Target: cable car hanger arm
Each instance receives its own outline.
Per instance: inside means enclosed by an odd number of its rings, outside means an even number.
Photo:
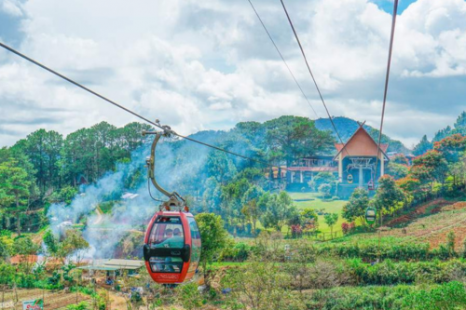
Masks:
[[[165,125],[159,127],[164,129],[161,131],[156,132],[150,131],[143,131],[143,136],[150,135],[156,135],[152,143],[150,157],[146,161],[147,166],[148,170],[148,177],[156,189],[169,198],[169,201],[161,205],[166,207],[175,206],[181,209],[186,208],[186,203],[182,196],[175,192],[169,192],[159,185],[155,177],[155,160],[156,148],[159,141],[162,136],[169,137],[173,135],[173,132],[169,126]],[[159,124],[158,119],[155,123]]]

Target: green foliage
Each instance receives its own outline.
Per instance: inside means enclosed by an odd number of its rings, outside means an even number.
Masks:
[[[4,213],[12,214],[17,218],[16,229],[19,234],[21,231],[21,225],[20,216],[21,212],[26,210],[28,206],[29,200],[28,200],[33,192],[33,184],[27,171],[19,165],[19,162],[15,159],[10,159],[10,160],[0,163],[0,210]]]
[[[242,202],[243,206],[242,211],[243,215],[249,220],[253,227],[255,232],[256,223],[261,213],[259,202],[261,198],[264,194],[263,190],[257,186],[252,185],[245,193],[242,198]]]
[[[342,217],[346,219],[351,222],[358,218],[364,217],[366,209],[369,205],[369,198],[368,193],[365,189],[357,188],[353,192],[349,199],[348,203],[344,205],[342,213]]]
[[[380,245],[376,242],[368,243],[329,244],[323,245],[317,247],[318,253],[321,255],[329,254],[344,258],[360,258],[366,261],[372,261],[378,258],[384,259],[401,260],[426,260],[436,258],[445,259],[442,254],[434,250],[429,251],[429,243],[407,244],[399,244],[388,241],[383,241]]]
[[[456,256],[455,247],[455,235],[454,231],[450,231],[447,236],[447,242],[446,247],[448,250],[448,251],[452,257]]]
[[[190,283],[182,285],[177,287],[177,293],[178,299],[181,304],[185,309],[189,310],[194,309],[198,309],[203,306],[206,302],[203,297],[198,290],[198,287],[196,283]]]
[[[59,242],[57,238],[56,238],[51,230],[47,230],[45,234],[44,233],[43,241],[47,248],[47,252],[51,255],[56,255],[59,249]]]
[[[201,236],[202,244],[200,261],[202,266],[203,266],[204,274],[207,272],[207,264],[211,264],[216,256],[220,255],[221,250],[223,249],[227,242],[228,234],[223,226],[223,222],[220,216],[214,214],[208,213],[203,213],[196,215],[195,219],[198,225]]]
[[[49,201],[55,203],[63,202],[66,204],[70,204],[78,192],[78,190],[74,187],[70,186],[66,186],[62,188],[61,188],[59,192],[55,192],[49,197]]]
[[[293,309],[293,305],[299,300],[293,300],[290,293],[291,276],[287,273],[282,272],[277,265],[266,261],[260,261],[254,260],[231,273],[225,281],[227,286],[232,288],[232,297],[237,304],[236,307],[240,305],[242,309],[255,309],[259,310],[278,309]]]
[[[220,260],[223,261],[237,261],[241,262],[247,260],[251,254],[252,248],[249,244],[242,242],[235,243],[232,238],[230,241],[223,249],[220,256]]]
[[[67,306],[66,310],[87,310],[89,309],[89,305],[85,302],[80,302],[79,304],[75,305],[71,305]]]
[[[438,131],[435,135],[433,139],[434,142],[437,142],[452,135],[457,134],[466,135],[466,128],[465,124],[466,116],[466,112],[463,111],[458,117],[453,127],[453,129],[450,125],[443,129]]]
[[[339,217],[337,213],[329,213],[324,216],[324,220],[326,224],[330,227],[331,231],[331,234],[333,234],[333,227],[336,223],[337,222]]]
[[[413,162],[413,166],[411,169],[411,175],[422,182],[425,183],[434,181],[443,182],[448,169],[447,162],[442,153],[436,150],[432,150],[419,157],[415,158]]]
[[[270,146],[269,156],[269,160],[278,162],[284,160],[289,167],[293,160],[304,157],[315,155],[318,151],[330,150],[333,145],[334,140],[329,132],[317,130],[313,121],[305,117],[289,116],[283,116],[266,122],[262,125],[265,129],[265,142]]]
[[[391,161],[390,161],[387,167],[387,169],[386,173],[391,176],[396,180],[406,177],[408,174],[408,166],[407,168],[406,164],[401,164]]]
[[[16,255],[35,255],[39,251],[40,247],[41,246],[34,243],[33,242],[29,236],[20,236],[14,240],[13,249],[13,253]]]
[[[88,242],[84,239],[81,232],[77,230],[67,230],[65,233],[65,237],[63,241],[61,241],[59,245],[58,252],[61,257],[66,257],[73,254],[79,260],[83,258],[79,255],[84,253],[81,252],[85,250],[89,247]]]
[[[394,310],[409,310],[414,309],[418,310],[431,309],[463,309],[466,305],[464,298],[464,291],[463,284],[456,282],[453,282],[440,285],[425,286],[419,287],[409,285],[356,287],[347,287],[333,288],[329,290],[320,290],[308,295],[306,301],[307,309],[314,310],[347,310],[360,309],[383,310],[387,309]],[[452,302],[448,303],[449,298]]]
[[[457,282],[450,282],[429,290],[421,290],[407,296],[404,301],[403,305],[408,309],[421,310],[453,309],[464,309],[466,306],[466,291],[463,283]]]
[[[419,143],[415,146],[413,150],[413,154],[417,156],[421,155],[432,149],[433,149],[433,143],[428,140],[426,135],[424,135]]]
[[[14,283],[14,279],[16,272],[16,268],[13,266],[9,264],[2,262],[0,262],[0,284],[3,284],[10,285]]]
[[[59,285],[60,284],[61,276],[59,272],[55,270],[50,277],[47,278],[47,282],[50,286],[55,287]]]
[[[385,175],[379,179],[379,185],[377,189],[376,194],[373,201],[374,205],[378,211],[379,215],[388,214],[392,214],[403,207],[403,203],[406,198],[404,192],[397,185],[392,177]]]
[[[261,198],[258,203],[259,206],[262,211],[262,215],[260,219],[262,225],[267,228],[272,228],[280,232],[282,228],[290,219],[293,219],[299,216],[299,212],[293,204],[291,197],[285,192],[281,192],[277,195],[278,194],[265,193]]]
[[[401,284],[424,283],[442,283],[451,281],[462,278],[466,275],[466,263],[461,260],[452,260],[444,262],[438,261],[412,262],[394,262],[388,259],[372,265],[367,263],[363,263],[360,259],[353,259],[346,262],[347,270],[359,285],[390,285]]]
[[[322,195],[323,198],[328,198],[332,195],[330,193],[332,186],[329,184],[323,184],[318,187],[319,191]]]
[[[334,173],[328,172],[319,172],[314,178],[312,182],[313,186],[319,190],[319,192],[324,193],[325,197],[326,197],[330,196],[330,192],[336,185],[337,179]],[[321,188],[322,185],[328,185],[331,187],[325,189],[325,191],[322,191]]]

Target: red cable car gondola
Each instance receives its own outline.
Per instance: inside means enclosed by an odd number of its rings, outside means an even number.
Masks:
[[[155,167],[155,150],[157,143],[162,135],[170,135],[170,129],[166,128],[164,132],[146,132],[143,134],[155,134],[156,136],[152,145],[151,152],[151,157],[147,160],[148,172],[148,178],[157,189],[165,195],[169,197],[168,201],[162,202],[160,209],[152,218],[149,224],[146,232],[144,241],[143,254],[147,269],[150,275],[155,282],[163,284],[178,284],[190,280],[195,275],[199,262],[201,251],[201,239],[197,224],[193,216],[189,211],[183,198],[176,192],[170,193],[159,186],[155,179],[154,169]]]
[[[145,236],[144,255],[147,269],[153,280],[159,283],[167,284],[171,283],[175,284],[190,280],[194,275],[198,266],[200,255],[201,245],[200,234],[196,223],[191,213],[173,211],[162,211],[155,214],[149,225]]]

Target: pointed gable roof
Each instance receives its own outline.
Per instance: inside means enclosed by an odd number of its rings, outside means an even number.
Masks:
[[[379,149],[377,144],[374,140],[363,127],[364,123],[359,123],[360,126],[347,142],[344,144],[335,144],[335,148],[337,149],[337,155],[334,157],[336,158],[342,153],[343,157],[350,156],[376,156],[379,151],[383,153],[386,159],[388,159],[386,152],[388,148],[388,144],[381,144]]]

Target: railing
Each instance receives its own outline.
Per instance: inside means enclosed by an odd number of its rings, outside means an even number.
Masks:
[[[322,160],[317,160],[313,161],[296,161],[292,162],[291,167],[337,167],[337,163],[332,161]]]

